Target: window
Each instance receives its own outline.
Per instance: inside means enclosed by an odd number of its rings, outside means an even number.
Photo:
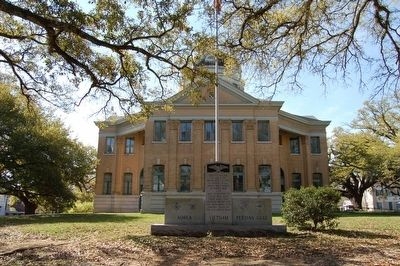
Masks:
[[[243,165],[233,165],[232,170],[233,168],[233,191],[236,192],[243,192],[244,190],[244,169]]]
[[[143,169],[141,169],[140,174],[139,180],[140,184],[140,191],[141,193],[144,189],[144,176]]]
[[[375,192],[376,196],[383,196],[384,194],[384,193],[383,189],[376,189]]]
[[[191,174],[191,166],[189,165],[181,165],[180,168],[180,184],[179,191],[182,192],[190,192]]]
[[[232,121],[232,141],[243,141],[243,122],[241,121]]]
[[[153,168],[153,191],[156,192],[160,192],[164,191],[164,166],[162,165],[154,165]]]
[[[280,178],[281,188],[281,192],[285,192],[286,189],[285,184],[285,175],[283,170],[281,167],[280,172]]]
[[[313,154],[319,154],[321,153],[320,142],[320,137],[316,136],[314,136],[310,138],[311,152]]]
[[[133,137],[129,137],[125,139],[125,154],[133,154],[134,152],[134,139]]]
[[[316,187],[321,187],[323,184],[322,177],[322,173],[313,173],[313,186]]]
[[[300,154],[300,141],[299,137],[295,137],[297,138],[290,138],[290,150],[291,154]]]
[[[154,135],[153,140],[156,141],[162,142],[166,141],[166,121],[154,121]]]
[[[106,173],[104,174],[103,187],[103,194],[106,194],[107,195],[111,194],[112,178],[112,174],[110,173]]]
[[[272,191],[271,182],[271,166],[269,165],[260,165],[259,168],[259,173],[260,191],[263,192],[270,192]]]
[[[204,141],[215,141],[215,122],[213,121],[205,121],[204,124]]]
[[[269,121],[267,120],[259,120],[258,122],[257,120],[257,125],[258,141],[270,141],[270,128]]]
[[[299,173],[292,173],[292,186],[293,188],[300,189],[301,185],[301,174]]]
[[[111,154],[115,153],[115,138],[113,137],[106,137],[106,144],[105,153],[107,154]]]
[[[179,135],[179,141],[191,141],[191,133],[192,125],[191,121],[182,121],[180,122]]]
[[[378,202],[376,203],[377,205],[377,209],[382,210],[382,202]]]
[[[132,173],[125,173],[124,175],[123,192],[124,195],[131,195],[132,193]]]

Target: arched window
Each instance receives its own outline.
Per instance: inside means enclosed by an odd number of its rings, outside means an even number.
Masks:
[[[299,173],[292,173],[292,187],[298,189],[300,189],[302,184],[301,179],[301,174]]]
[[[323,185],[322,174],[323,173],[314,173],[312,174],[313,180],[313,186],[316,187],[321,187]]]
[[[132,173],[126,173],[124,174],[123,187],[123,194],[126,195],[131,195],[132,193]]]
[[[271,166],[269,165],[259,165],[259,173],[260,191],[263,192],[272,192],[271,177]]]
[[[179,191],[182,192],[190,192],[191,188],[191,166],[189,165],[180,165],[180,180]]]
[[[281,167],[280,172],[280,178],[281,188],[281,192],[285,192],[286,189],[285,184],[285,175],[283,170]]]
[[[236,192],[243,192],[244,190],[244,166],[242,165],[234,165],[232,166],[233,172],[233,191]]]
[[[140,172],[140,178],[139,176],[140,180],[139,180],[140,182],[140,192],[142,192],[144,188],[144,173],[142,168]]]
[[[152,174],[153,172],[153,191],[156,192],[163,192],[164,190],[165,179],[164,174],[164,165],[155,165],[154,164]]]
[[[110,173],[106,173],[104,174],[103,185],[103,194],[109,195],[110,193],[111,195],[112,179],[112,174]]]

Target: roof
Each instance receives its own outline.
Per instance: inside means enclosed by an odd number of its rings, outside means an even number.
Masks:
[[[331,122],[332,121],[324,120],[320,120],[316,118],[313,116],[303,116],[292,114],[282,110],[280,110],[278,114],[289,119],[290,119],[309,125],[315,125],[328,126]]]
[[[302,116],[289,113],[280,109],[284,103],[283,101],[274,101],[266,100],[264,101],[254,97],[243,90],[243,87],[239,86],[237,82],[229,78],[219,74],[218,82],[219,84],[218,88],[219,90],[219,106],[260,106],[277,108],[278,112],[278,115],[284,118],[296,121],[300,123],[312,126],[322,126],[327,127],[330,123],[330,121],[326,121],[320,120],[313,116]],[[165,102],[159,103],[163,105],[167,102],[171,103],[171,105],[176,107],[183,106],[209,106],[214,105],[214,97],[211,96],[214,89],[213,83],[208,86],[201,89],[202,97],[198,103],[193,103],[190,93],[190,88],[182,90],[170,97]],[[121,125],[125,123],[129,123],[138,130],[144,130],[144,122],[143,120],[133,124],[124,117],[113,116],[105,121],[101,121],[95,122],[98,127],[105,126],[112,126]],[[158,102],[149,102],[149,104],[157,105]]]

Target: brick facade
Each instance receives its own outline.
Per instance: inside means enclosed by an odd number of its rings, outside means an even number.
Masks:
[[[100,163],[97,169],[95,208],[95,212],[162,212],[166,195],[178,196],[189,193],[195,198],[204,196],[204,184],[205,166],[214,160],[215,142],[205,140],[205,124],[214,121],[214,107],[212,99],[206,99],[202,102],[194,105],[182,91],[172,98],[173,111],[157,111],[145,121],[131,123],[124,119],[112,119],[99,123],[99,136],[98,155]],[[261,101],[244,92],[241,88],[225,79],[220,78],[219,135],[220,161],[244,169],[239,178],[243,185],[243,191],[233,192],[233,198],[242,196],[246,193],[255,197],[272,198],[273,212],[280,212],[282,190],[286,190],[293,186],[328,185],[328,164],[326,131],[329,121],[322,121],[312,117],[299,116],[282,111],[283,101]],[[182,166],[190,169],[190,175],[185,186],[190,191],[181,191],[184,177],[180,170]],[[239,132],[239,141],[232,141],[233,122],[243,131]],[[269,127],[266,140],[259,140],[263,123]],[[268,169],[265,174],[268,185],[265,191],[261,186],[262,174],[261,169]],[[133,138],[134,142],[133,153],[126,153],[128,142]],[[155,180],[159,180],[155,169],[164,173],[158,177],[164,180],[155,185]],[[191,131],[182,132],[182,122]],[[107,150],[107,142],[116,146]],[[185,134],[186,139],[182,142],[179,136]],[[160,139],[154,137],[161,132]]]

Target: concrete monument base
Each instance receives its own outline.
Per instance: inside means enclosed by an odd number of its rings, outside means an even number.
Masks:
[[[180,225],[168,224],[152,224],[151,227],[151,234],[161,236],[184,236],[201,237],[209,235],[216,236],[234,236],[253,237],[266,236],[271,235],[277,233],[286,233],[287,229],[286,225],[218,225],[214,224],[210,225],[186,225],[178,224]]]

